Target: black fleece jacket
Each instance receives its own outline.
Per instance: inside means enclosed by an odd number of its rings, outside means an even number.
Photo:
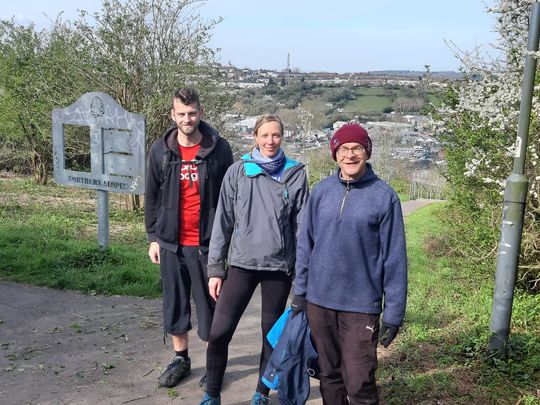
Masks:
[[[145,226],[149,241],[157,241],[161,247],[176,253],[178,246],[180,167],[182,159],[180,155],[177,140],[177,128],[175,126],[168,129],[162,137],[154,141],[150,149],[146,177],[145,208]],[[217,131],[205,122],[201,120],[199,129],[203,137],[196,157],[199,175],[200,205],[200,217],[199,228],[201,253],[207,253],[222,180],[228,168],[233,162],[233,157],[230,145],[227,140],[219,136]]]

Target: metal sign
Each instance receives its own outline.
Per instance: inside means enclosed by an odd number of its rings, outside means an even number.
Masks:
[[[144,194],[145,150],[145,122],[142,116],[126,111],[111,97],[105,93],[91,92],[83,95],[73,104],[67,108],[53,110],[52,119],[54,178],[57,183],[85,188],[134,194]],[[65,139],[65,133],[64,129],[66,125],[81,126],[87,126],[90,130],[90,148],[91,166],[89,172],[75,171],[66,168]]]

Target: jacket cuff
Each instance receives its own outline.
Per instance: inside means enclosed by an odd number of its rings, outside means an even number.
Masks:
[[[401,327],[403,322],[403,317],[394,316],[390,314],[387,314],[383,312],[382,320],[387,324],[392,325],[397,327]]]
[[[300,288],[295,285],[293,285],[293,295],[301,296],[305,297],[307,296],[307,292],[306,289],[304,289]]]
[[[226,270],[225,263],[219,263],[215,264],[209,264],[207,268],[208,276],[208,278],[213,277],[222,278],[220,279],[225,279],[227,271]]]

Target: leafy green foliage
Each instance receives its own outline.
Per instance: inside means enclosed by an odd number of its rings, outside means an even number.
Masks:
[[[308,178],[308,182],[311,189],[317,182],[333,173],[337,168],[336,162],[332,159],[330,151],[328,145],[319,150],[309,152],[309,159],[308,157],[309,165],[307,168]]]
[[[534,65],[538,62],[528,52],[526,47],[531,9],[531,2],[523,0],[514,1],[499,0],[487,11],[496,14],[496,29],[500,37],[496,43],[500,56],[493,60],[485,58],[479,53],[466,53],[460,52],[465,81],[454,83],[432,115],[439,126],[440,136],[444,142],[448,169],[449,197],[452,202],[452,219],[457,219],[451,232],[456,248],[466,255],[470,255],[480,261],[494,258],[501,225],[503,198],[509,176],[514,173],[527,179],[521,246],[519,261],[518,285],[536,291],[540,291],[540,194],[540,168],[539,153],[540,147],[539,104],[533,101],[530,111],[520,111],[523,76],[527,57]],[[535,80],[536,88],[540,79],[537,73]],[[522,130],[528,131],[527,138]]]
[[[96,88],[109,94],[127,110],[144,115],[146,122],[147,139],[149,143],[158,138],[171,123],[169,116],[173,91],[180,87],[195,85],[210,117],[216,119],[228,108],[231,99],[217,88],[221,78],[214,56],[214,51],[207,46],[211,31],[222,19],[205,21],[196,11],[205,1],[197,0],[126,0],[108,0],[103,2],[102,10],[90,16],[83,12],[75,25],[82,38],[86,51],[81,60],[81,67],[85,76]]]
[[[209,117],[219,129],[222,125],[219,119],[231,104],[231,97],[219,89],[220,74],[214,58],[214,51],[207,46],[211,31],[221,19],[206,21],[195,11],[205,1],[197,0],[104,0],[101,11],[90,15],[82,10],[77,22],[63,21],[59,16],[53,23],[51,28],[37,32],[34,26],[19,25],[13,21],[0,21],[0,132],[9,143],[0,150],[0,158],[20,163],[20,157],[15,151],[22,150],[28,166],[27,171],[33,173],[40,183],[46,183],[52,168],[51,114],[53,109],[67,107],[88,91],[108,92],[124,109],[145,116],[148,144],[161,135],[171,123],[169,115],[173,92],[179,87],[196,84]],[[68,151],[68,161],[76,166],[88,160],[88,148],[84,148],[88,135],[81,132],[76,135]]]
[[[2,92],[0,99],[0,133],[4,135],[6,140],[12,144],[14,150],[19,149],[24,151],[24,158],[28,163],[29,170],[39,183],[46,183],[51,170],[52,158],[51,115],[53,109],[71,104],[77,97],[89,88],[78,71],[71,67],[77,64],[76,50],[80,48],[80,41],[70,25],[58,20],[53,23],[51,30],[36,31],[32,25],[28,26],[17,25],[12,21],[0,21],[0,88]]]
[[[448,216],[451,226],[448,237],[453,241],[456,250],[479,261],[488,260],[492,263],[495,259],[496,248],[500,233],[502,213],[504,181],[512,172],[513,158],[508,152],[509,145],[513,145],[515,133],[494,130],[485,125],[481,125],[479,116],[473,112],[464,112],[445,122],[445,129],[439,136],[443,143],[446,156],[447,168],[445,175],[449,184],[448,197],[450,202]],[[539,242],[540,229],[538,200],[531,194],[528,199],[524,221],[519,283],[524,286],[537,290],[540,286],[540,252],[537,247]],[[444,105],[454,108],[458,101],[456,91],[450,89],[443,99]],[[526,171],[529,176],[535,176],[535,167],[529,161]],[[440,113],[434,113],[435,120],[440,118]],[[539,142],[534,137],[530,142]]]

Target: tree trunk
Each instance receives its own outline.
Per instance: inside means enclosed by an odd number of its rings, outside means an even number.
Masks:
[[[31,157],[31,169],[34,175],[35,180],[37,184],[43,185],[47,184],[48,180],[48,171],[47,162],[43,160],[39,153],[34,150]]]

